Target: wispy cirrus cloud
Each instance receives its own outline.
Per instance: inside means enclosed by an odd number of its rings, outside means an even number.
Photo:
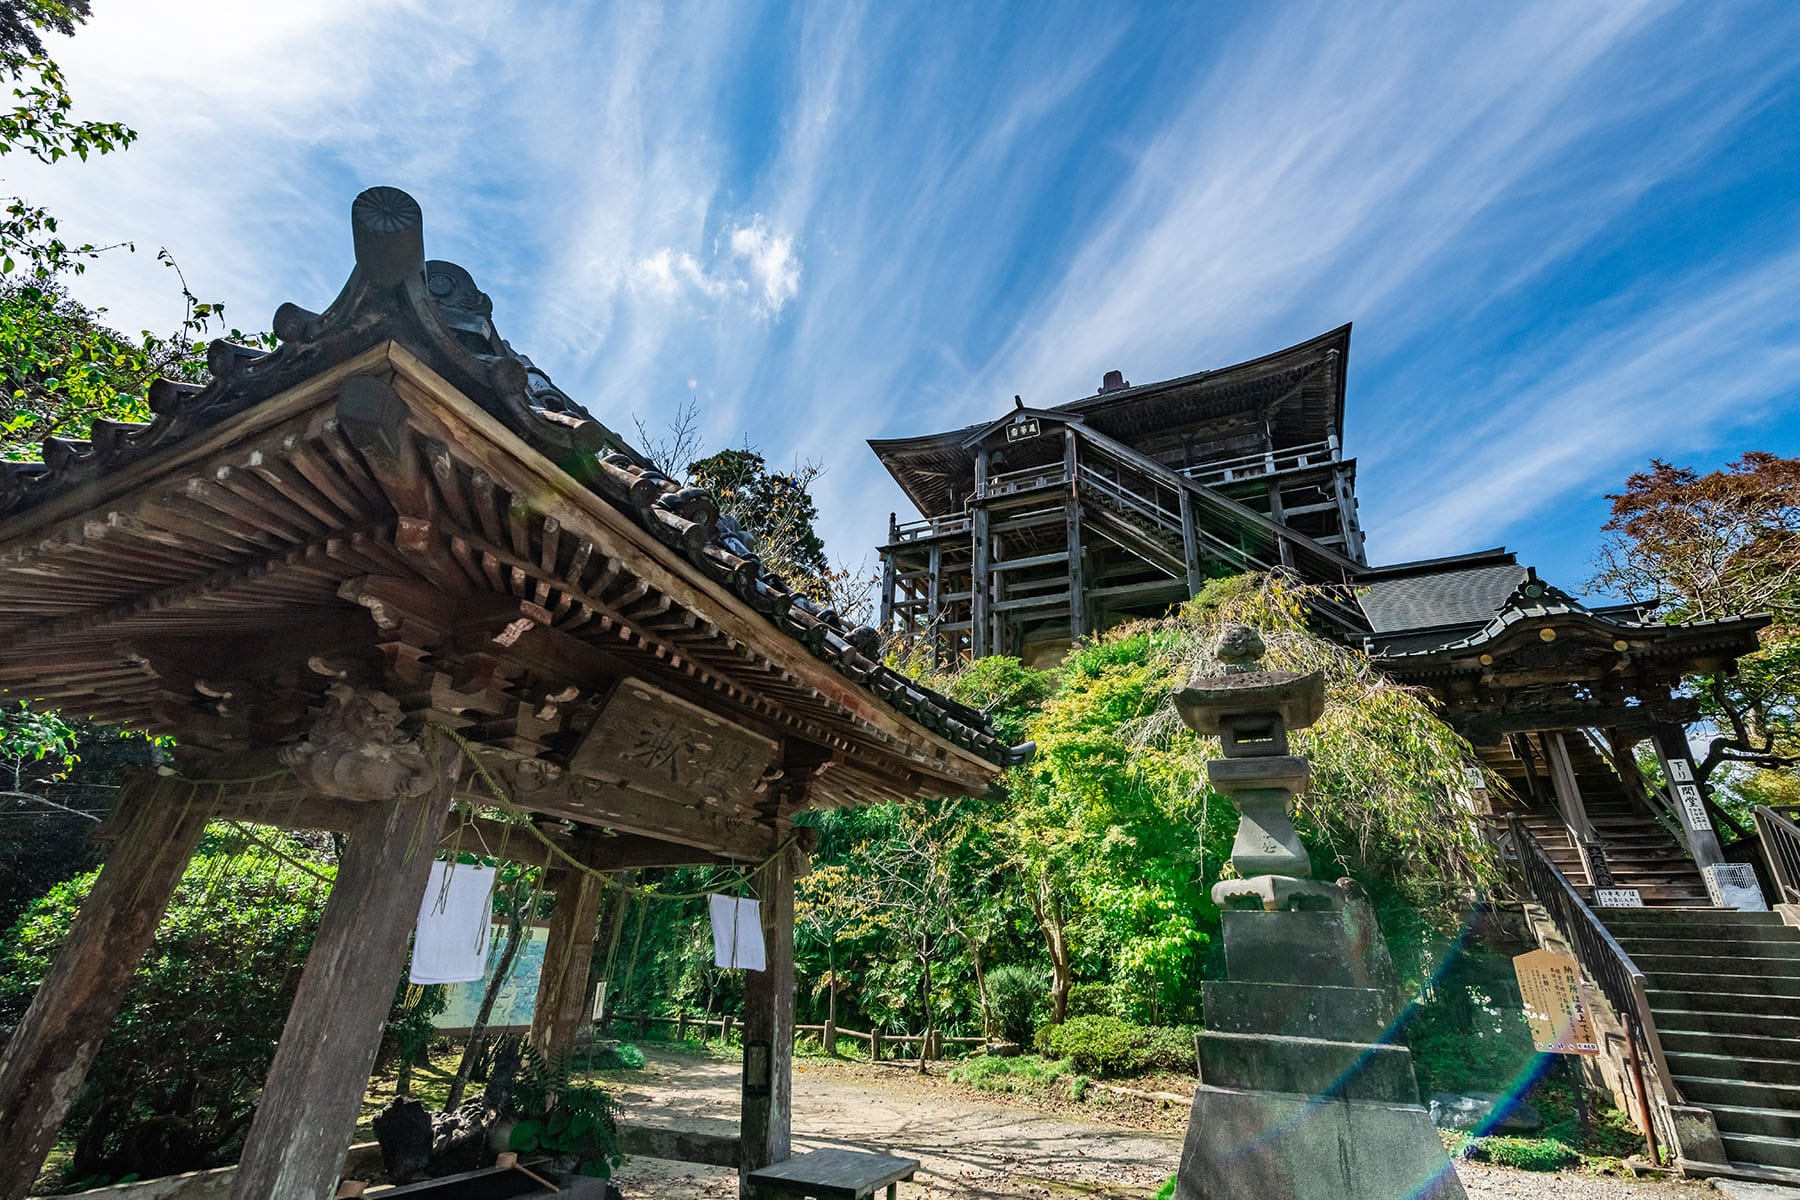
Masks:
[[[492,294],[503,332],[616,428],[697,397],[711,444],[753,440],[774,458],[821,458],[826,532],[837,553],[857,557],[899,500],[861,441],[989,417],[1016,392],[1045,404],[1087,393],[1115,365],[1141,383],[1259,354],[1354,318],[1349,449],[1362,455],[1364,514],[1380,557],[1450,552],[1552,527],[1567,497],[1593,497],[1647,454],[1701,451],[1754,420],[1795,423],[1791,368],[1800,275],[1787,240],[1800,209],[1800,73],[1781,51],[1800,34],[1800,13],[1779,4],[1696,10],[1640,0],[1605,6],[1278,5],[1177,10],[1048,5],[1030,10],[760,7],[715,0],[610,5],[327,1],[264,14],[187,0],[109,6],[61,54],[84,110],[136,124],[145,138],[125,154],[41,172],[5,165],[5,185],[55,205],[82,237],[169,245],[202,294],[225,296],[238,323],[258,326],[281,300],[326,301],[349,266],[344,214],[355,190],[376,182],[408,187],[425,204],[430,252],[462,262]],[[80,287],[129,326],[166,322],[174,293],[147,253],[103,262]]]

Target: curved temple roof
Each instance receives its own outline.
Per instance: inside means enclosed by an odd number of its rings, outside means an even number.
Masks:
[[[151,388],[149,424],[96,420],[90,441],[47,440],[42,464],[0,463],[0,543],[31,524],[32,511],[101,496],[109,479],[195,444],[212,428],[377,346],[396,341],[510,431],[712,580],[727,587],[784,635],[901,713],[954,744],[1002,767],[1028,760],[1032,746],[1008,747],[997,740],[985,714],[921,686],[881,663],[879,634],[809,600],[758,561],[752,539],[721,512],[712,493],[671,480],[501,338],[492,322],[492,303],[461,266],[424,259],[421,210],[411,196],[395,188],[376,187],[359,194],[351,209],[357,265],[337,298],[320,314],[286,303],[272,323],[280,348],[268,353],[217,340],[207,348],[213,379],[203,386],[161,380]]]
[[[1252,360],[1154,383],[1115,388],[1042,410],[1075,419],[1116,440],[1130,442],[1141,435],[1194,425],[1216,417],[1262,411],[1270,417],[1278,446],[1296,445],[1324,440],[1330,431],[1342,432],[1347,359],[1351,327],[1349,323],[1301,343]],[[924,516],[939,516],[952,509],[951,488],[972,478],[974,452],[969,438],[993,422],[983,422],[939,433],[891,439],[870,439],[868,444]]]

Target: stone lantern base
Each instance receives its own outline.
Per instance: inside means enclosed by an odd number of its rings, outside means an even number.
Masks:
[[[1222,913],[1228,981],[1204,984],[1207,1029],[1196,1038],[1201,1084],[1195,1095],[1177,1185],[1177,1200],[1463,1200],[1465,1195],[1418,1095],[1409,1050],[1389,1041],[1396,1012],[1386,950],[1366,905],[1353,899],[1340,911]]]

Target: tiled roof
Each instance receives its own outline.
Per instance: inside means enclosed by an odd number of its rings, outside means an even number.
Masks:
[[[1492,618],[1526,573],[1508,554],[1504,562],[1483,561],[1423,573],[1405,572],[1364,578],[1357,583],[1357,598],[1376,635],[1483,622]]]

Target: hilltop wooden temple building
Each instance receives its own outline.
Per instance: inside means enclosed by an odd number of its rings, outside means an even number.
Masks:
[[[1773,816],[1750,829],[1715,804],[1687,736],[1701,715],[1683,680],[1732,671],[1770,620],[1760,615],[1673,624],[1656,620],[1647,605],[1586,606],[1501,549],[1384,566],[1369,565],[1355,504],[1356,464],[1342,449],[1349,325],[1253,361],[1136,387],[1110,371],[1096,393],[1045,409],[1023,404],[966,429],[869,443],[920,515],[893,518],[881,553],[883,630],[930,647],[938,661],[999,653],[1052,662],[1073,640],[1138,616],[1160,616],[1217,575],[1281,569],[1308,586],[1317,629],[1363,651],[1392,678],[1427,689],[1474,750],[1461,816],[1487,824],[1623,1023],[1624,1035],[1608,1045],[1620,1080],[1634,1071],[1648,1083],[1623,1100],[1685,1160],[1711,1171],[1800,1172],[1799,1055],[1800,931],[1761,909],[1779,862],[1800,863],[1800,826]],[[1640,746],[1660,764],[1660,781],[1639,770]],[[1800,905],[1800,877],[1786,897]]]
[[[984,717],[883,667],[877,633],[816,607],[766,570],[708,493],[667,479],[499,337],[488,298],[459,266],[425,259],[420,208],[404,192],[376,187],[352,205],[355,270],[324,312],[282,307],[272,354],[214,342],[207,385],[158,384],[148,425],[96,422],[88,442],[51,441],[41,464],[0,467],[0,689],[177,739],[174,768],[127,785],[108,824],[111,852],[58,957],[0,1060],[0,1199],[19,1200],[32,1184],[206,821],[213,816],[346,832],[348,844],[243,1152],[232,1194],[240,1200],[319,1200],[334,1192],[440,830],[459,826],[458,800],[493,806],[492,786],[537,832],[483,816],[516,853],[549,864],[557,901],[532,1037],[549,1058],[567,1049],[584,1014],[602,872],[627,866],[730,862],[758,869],[770,968],[747,977],[742,1137],[745,1170],[787,1159],[793,1011],[792,880],[806,858],[792,818],[807,809],[986,791],[1001,769],[1030,752],[998,743]]]

